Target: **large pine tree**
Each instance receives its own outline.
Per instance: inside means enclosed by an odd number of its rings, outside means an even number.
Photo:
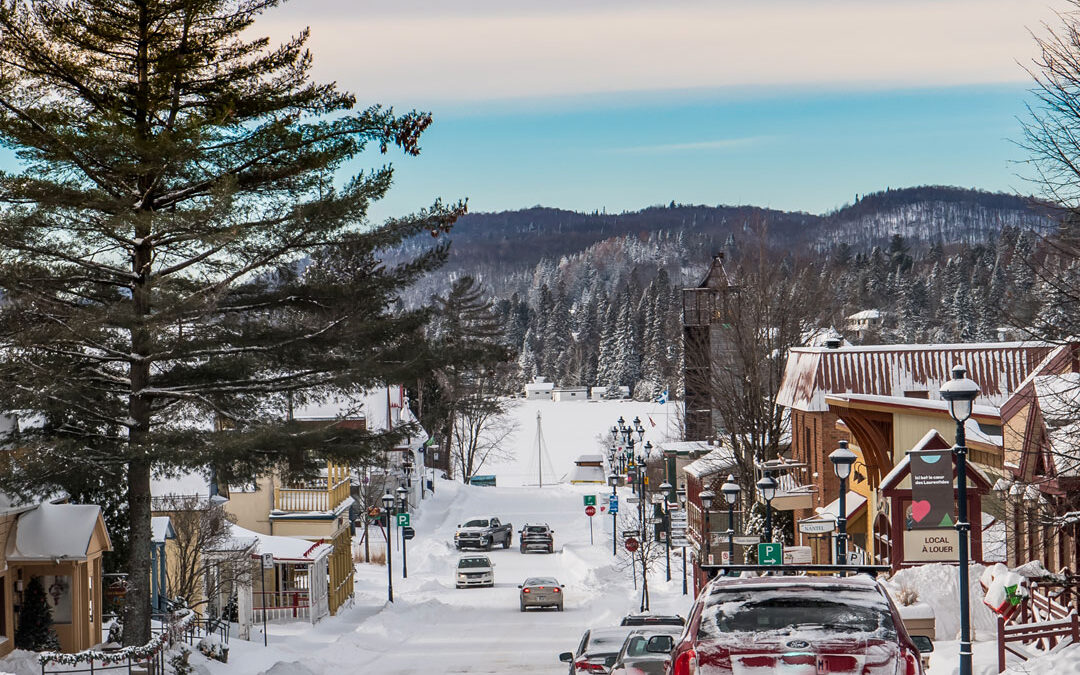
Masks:
[[[418,232],[446,230],[462,209],[441,206],[378,226],[366,223],[368,203],[383,196],[392,181],[389,167],[338,182],[335,171],[370,145],[415,153],[430,116],[414,112],[400,116],[380,107],[358,109],[353,95],[310,80],[306,30],[278,47],[249,33],[256,18],[279,0],[8,0],[0,5],[0,141],[16,150],[22,173],[0,175],[0,286],[5,298],[0,313],[0,407],[34,412],[41,425],[21,433],[22,451],[3,473],[7,489],[47,488],[90,473],[125,486],[131,539],[124,643],[139,644],[149,640],[150,482],[153,471],[213,466],[223,480],[271,470],[311,471],[313,456],[357,462],[371,446],[348,432],[299,432],[279,424],[288,406],[308,398],[347,392],[384,379],[403,381],[415,362],[423,312],[391,312],[393,295],[446,256],[440,247],[394,269],[381,266],[376,252]]]

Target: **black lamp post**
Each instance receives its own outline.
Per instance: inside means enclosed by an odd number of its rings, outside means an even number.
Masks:
[[[611,514],[612,518],[613,542],[613,555],[617,555],[617,511],[612,510]],[[613,496],[617,496],[617,488],[619,477],[614,471],[607,478],[612,491],[611,493]]]
[[[392,538],[390,534],[390,519],[395,499],[388,490],[382,497],[383,508],[386,520],[386,536],[387,552],[386,557],[388,572],[388,598],[389,602],[394,602],[392,579],[392,557],[391,552]]]
[[[408,491],[403,485],[396,490],[399,503],[399,512],[407,514],[409,505],[408,500]],[[403,532],[401,537],[402,565],[403,578],[407,578],[407,542]]]
[[[728,514],[729,560],[729,564],[735,564],[734,549],[734,506],[738,500],[741,489],[739,485],[735,481],[733,474],[729,474],[726,481],[721,487],[721,491],[728,505]]]
[[[704,517],[704,526],[705,560],[706,564],[711,564],[711,540],[710,511],[716,495],[712,490],[706,490],[698,494],[702,505]]]
[[[840,440],[838,448],[828,456],[833,465],[834,471],[840,481],[839,504],[837,520],[837,535],[836,542],[835,563],[839,565],[846,563],[847,550],[846,517],[846,503],[847,481],[853,465],[857,458],[855,454],[848,449],[848,441]]]
[[[659,488],[665,497],[663,501],[664,512],[663,513],[665,532],[665,546],[666,568],[666,581],[670,582],[671,578],[670,561],[670,541],[671,537],[670,518],[670,508],[667,496],[670,492],[672,488],[671,484],[666,481],[659,486]]]
[[[685,546],[681,547],[682,567],[683,576],[682,577],[682,594],[686,596],[688,592],[687,585],[686,562],[686,551]],[[685,514],[686,500],[686,492],[685,488],[681,488],[676,491],[680,506],[683,510]]]
[[[952,369],[952,379],[940,387],[941,398],[948,402],[950,415],[956,422],[956,443],[953,450],[955,456],[958,493],[958,519],[955,526],[958,533],[961,637],[960,635],[960,675],[972,675],[972,657],[970,631],[969,570],[968,552],[970,524],[968,520],[966,492],[966,438],[964,426],[966,421],[972,415],[973,403],[980,392],[978,385],[966,376],[966,369],[961,365],[955,365]]]
[[[766,504],[766,525],[765,538],[767,543],[773,541],[771,512],[771,502],[776,495],[777,485],[777,481],[767,474],[756,483],[758,490]]]

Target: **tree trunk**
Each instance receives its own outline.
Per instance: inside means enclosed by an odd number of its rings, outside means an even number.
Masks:
[[[150,491],[150,463],[144,459],[130,462],[128,469],[128,499],[130,530],[130,548],[125,606],[123,640],[125,646],[143,645],[150,640],[150,617],[151,611],[149,589],[150,578],[151,526]]]

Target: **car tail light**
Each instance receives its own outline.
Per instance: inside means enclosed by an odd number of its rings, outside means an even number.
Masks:
[[[531,590],[529,588],[525,588],[522,590],[523,594],[527,594],[531,593]]]
[[[554,593],[560,593],[560,589],[558,587],[554,587],[553,590]]]
[[[920,658],[920,654],[903,649],[903,665],[904,663],[903,675],[922,675]]]
[[[673,675],[697,675],[698,671],[698,662],[696,653],[692,648],[678,655],[674,664]]]
[[[594,663],[584,659],[575,663],[575,669],[579,671],[606,673],[607,669],[603,663]]]

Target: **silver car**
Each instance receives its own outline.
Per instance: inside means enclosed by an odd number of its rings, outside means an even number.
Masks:
[[[559,611],[563,611],[564,605],[563,594],[563,586],[554,577],[533,577],[525,580],[524,584],[519,584],[520,594],[520,611],[524,612],[529,607],[554,607]]]
[[[487,556],[464,556],[459,559],[456,570],[456,588],[463,588],[473,586],[483,586],[490,587],[494,586],[493,569],[494,565]]]
[[[634,629],[626,638],[619,653],[615,659],[610,671],[611,675],[665,675],[668,671],[671,659],[670,654],[675,645],[675,640],[682,631],[682,627],[661,625]]]

